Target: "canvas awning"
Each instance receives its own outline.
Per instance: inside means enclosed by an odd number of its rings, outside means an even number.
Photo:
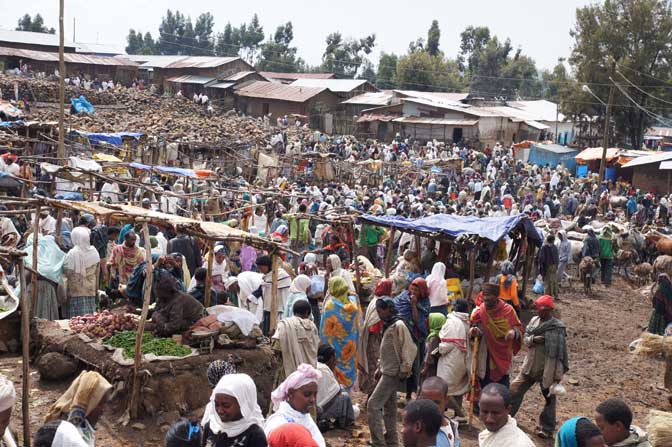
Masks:
[[[588,162],[597,160],[601,160],[603,151],[603,147],[594,147],[585,149],[575,156],[577,162]],[[606,160],[609,162],[613,160],[618,157],[620,150],[619,148],[607,148]]]

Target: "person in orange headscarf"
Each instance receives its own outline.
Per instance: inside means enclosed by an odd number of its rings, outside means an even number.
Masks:
[[[520,350],[523,331],[523,327],[512,306],[499,299],[499,284],[483,284],[483,303],[472,312],[470,334],[472,338],[482,337],[484,342],[480,344],[478,355],[478,376],[483,387],[492,382],[500,383],[508,387],[510,383],[509,374],[513,356]]]

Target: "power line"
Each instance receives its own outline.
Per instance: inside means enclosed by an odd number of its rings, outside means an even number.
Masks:
[[[672,105],[672,102],[663,99],[649,93],[645,91],[638,86],[635,85],[619,71],[617,69],[617,72],[626,82],[639,91],[647,96],[664,103]]]

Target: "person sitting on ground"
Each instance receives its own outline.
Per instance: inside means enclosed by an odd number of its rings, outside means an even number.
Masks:
[[[157,304],[155,312],[153,313],[151,322],[146,324],[146,328],[152,331],[162,337],[169,337],[176,334],[181,334],[187,331],[196,322],[203,317],[204,311],[203,305],[191,296],[180,291],[176,281],[171,274],[162,272],[154,283],[154,289],[157,299]]]
[[[318,447],[326,447],[325,441],[319,429],[311,417],[310,412],[315,406],[319,380],[321,376],[318,370],[307,364],[302,364],[291,374],[272,392],[271,397],[273,404],[274,413],[267,419],[264,430],[267,437],[272,437],[275,430],[288,423],[298,423],[305,427],[311,434]]]
[[[5,375],[0,375],[0,447],[9,447],[17,444],[16,443],[11,433],[9,426],[13,407],[16,401],[16,392],[13,384]]]
[[[433,401],[425,399],[410,402],[405,408],[402,423],[402,437],[404,447],[429,447],[440,446],[437,442],[437,436],[441,428],[442,418],[439,406]]]
[[[33,447],[88,447],[89,445],[82,438],[81,434],[74,425],[66,421],[60,420],[56,420],[47,423],[40,427],[35,434],[33,441]],[[168,447],[176,447],[178,444],[167,444]],[[179,444],[180,447],[184,446],[191,447],[190,445],[183,444]]]
[[[103,376],[94,371],[83,371],[60,398],[52,405],[46,417],[45,422],[50,422],[59,419],[64,419],[73,424],[79,432],[82,439],[90,446],[95,445],[94,437],[96,424],[103,414],[111,392],[112,386]]]
[[[605,443],[599,428],[588,419],[584,417],[575,417],[565,422],[561,427],[556,436],[555,447],[606,447]]]
[[[338,382],[334,374],[336,363],[336,353],[335,349],[328,345],[323,344],[319,346],[317,356],[317,370],[321,373],[321,377],[318,383],[317,404],[317,420],[318,426],[322,432],[328,431],[332,426],[343,429],[354,424],[359,412],[358,408],[353,406],[351,398],[349,394]]]
[[[206,444],[213,447],[227,447],[231,446],[244,447],[267,447],[266,437],[262,428],[264,422],[260,407],[257,402],[257,388],[251,377],[245,374],[229,374],[222,377],[212,392],[209,404],[206,408],[201,424],[203,428],[203,437]]]
[[[518,427],[515,419],[510,416],[511,406],[511,395],[507,387],[498,383],[491,383],[486,386],[482,390],[479,403],[480,409],[479,418],[485,428],[479,435],[479,447],[535,447],[535,445],[527,435]]]
[[[185,419],[181,419],[171,425],[165,437],[165,447],[202,447],[204,443],[203,440],[203,433],[198,422]]]
[[[632,424],[633,414],[627,404],[622,400],[613,398],[606,400],[597,406],[596,411],[595,421],[601,432],[607,446],[612,447],[652,447],[647,434],[640,428]]]
[[[198,267],[195,272],[194,277],[196,284],[193,289],[189,290],[189,294],[203,305],[205,305],[205,294],[207,274],[207,270],[202,267]],[[219,304],[217,297],[217,292],[211,287],[210,294],[210,306],[213,306]]]
[[[441,426],[439,432],[437,433],[435,447],[454,447],[460,445],[458,430],[458,423],[446,418],[444,414],[448,407],[448,387],[445,381],[437,376],[426,379],[422,384],[418,399],[425,399],[430,400],[437,404],[442,416]]]

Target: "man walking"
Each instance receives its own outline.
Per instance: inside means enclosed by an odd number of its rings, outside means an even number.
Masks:
[[[549,234],[546,239],[540,250],[538,259],[539,271],[543,278],[544,284],[544,293],[557,298],[559,293],[558,285],[557,270],[559,263],[559,255],[557,247],[555,245],[555,238],[553,234]]]
[[[538,436],[544,439],[550,439],[555,431],[556,421],[556,396],[550,393],[550,386],[561,381],[564,374],[568,369],[568,356],[566,344],[566,328],[563,322],[553,316],[554,302],[552,297],[545,295],[536,300],[535,305],[538,315],[532,318],[525,331],[523,343],[529,348],[520,373],[511,384],[512,402],[511,415],[515,417],[522,403],[524,395],[535,383],[539,383],[545,402],[545,406],[539,418]]]

